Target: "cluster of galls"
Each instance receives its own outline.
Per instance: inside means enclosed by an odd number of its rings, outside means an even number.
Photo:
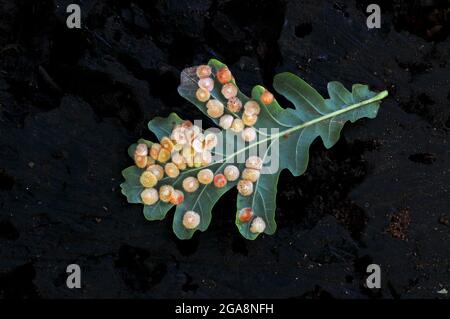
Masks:
[[[260,175],[260,171],[262,167],[262,160],[256,156],[250,156],[246,162],[246,167],[241,174],[237,166],[233,165],[228,165],[224,168],[223,173],[214,174],[212,170],[206,168],[199,171],[196,177],[189,176],[184,179],[182,184],[183,188],[186,192],[195,192],[201,184],[207,185],[213,183],[216,188],[222,188],[226,186],[228,182],[233,182],[241,178],[238,183],[237,188],[239,192],[242,196],[250,196],[253,192],[253,183],[257,181]],[[264,220],[260,217],[253,217],[253,210],[250,208],[244,208],[239,213],[238,218],[241,223],[246,223],[251,221],[250,231],[254,233],[259,233],[263,232],[266,226]],[[188,229],[194,229],[200,224],[200,215],[193,211],[187,211],[183,218],[183,225]]]
[[[211,133],[204,135],[199,127],[193,124],[189,121],[186,121],[174,127],[170,137],[163,137],[159,143],[154,143],[149,147],[144,143],[138,144],[135,150],[134,157],[136,166],[140,168],[145,168],[140,177],[140,182],[144,189],[141,194],[141,198],[144,204],[149,205],[153,205],[159,200],[165,202],[169,202],[174,205],[178,205],[182,203],[184,199],[184,195],[182,191],[174,189],[171,185],[163,185],[159,188],[159,192],[154,188],[161,179],[166,175],[171,178],[177,178],[180,172],[188,167],[200,167],[208,165],[212,162],[212,156],[211,151],[217,144],[217,136]],[[187,177],[183,182],[183,187],[186,192],[194,192],[198,187],[198,181],[194,178]],[[202,176],[204,175],[203,169]]]
[[[141,143],[136,146],[134,156],[136,165],[141,168],[145,168],[140,177],[140,182],[144,189],[140,194],[142,202],[146,205],[155,205],[159,200],[163,202],[178,205],[184,201],[184,193],[170,185],[165,184],[159,187],[159,190],[155,188],[159,181],[166,175],[171,178],[176,178],[180,172],[188,167],[200,167],[209,165],[211,161],[211,150],[217,145],[217,137],[213,134],[203,135],[198,127],[187,121],[175,127],[171,134],[171,138],[163,137],[160,143],[155,143],[148,147],[146,143]],[[183,179],[182,186],[184,192],[191,193],[195,192],[201,184],[206,185],[213,183],[216,188],[224,188],[228,182],[233,182],[241,178],[237,185],[238,192],[243,196],[250,196],[253,192],[253,184],[258,180],[262,166],[262,159],[256,156],[250,156],[245,163],[246,168],[241,173],[236,165],[227,165],[221,173],[216,174],[209,168],[200,169],[196,176],[189,176]],[[265,221],[259,217],[253,218],[253,209],[244,207],[239,213],[239,221],[243,223],[252,221],[250,231],[257,233],[263,232],[265,228]],[[187,211],[183,217],[183,226],[188,229],[195,229],[200,223],[200,215],[193,211]],[[199,153],[200,157],[196,159]]]
[[[198,84],[199,88],[196,92],[196,98],[201,102],[206,102],[207,114],[213,118],[219,118],[219,125],[226,130],[230,129],[236,133],[240,133],[244,141],[249,142],[255,140],[257,136],[256,131],[253,127],[257,121],[260,111],[260,107],[257,101],[253,100],[249,100],[243,105],[242,101],[238,98],[238,87],[232,82],[233,76],[227,67],[220,68],[215,75],[216,78],[221,85],[221,93],[227,100],[226,109],[232,114],[225,114],[225,105],[220,101],[216,99],[211,99],[210,93],[214,88],[214,81],[212,77],[212,70],[210,66],[206,65],[202,65],[197,67],[196,73],[199,79]],[[272,103],[274,98],[270,92],[266,90],[261,96],[260,99],[263,104],[268,105]],[[242,110],[243,107],[242,117],[239,116]]]
[[[155,143],[149,148],[145,143],[138,144],[135,150],[134,157],[136,166],[140,168],[145,168],[140,177],[140,182],[144,189],[140,194],[142,202],[146,205],[152,205],[156,203],[160,200],[164,202],[169,202],[174,205],[178,205],[182,203],[184,199],[184,195],[182,191],[176,190],[170,185],[162,185],[158,190],[154,188],[157,184],[163,178],[165,174],[170,177],[175,177],[179,175],[179,168],[172,162],[167,163],[171,156],[171,152],[174,145],[170,139],[162,138],[161,144]]]
[[[144,143],[137,144],[134,156],[136,166],[145,169],[140,176],[140,182],[144,188],[141,194],[142,202],[146,205],[155,205],[159,200],[179,206],[184,200],[184,193],[170,185],[161,185],[158,191],[155,187],[166,175],[171,178],[177,178],[180,172],[188,167],[200,168],[211,164],[212,160],[211,152],[217,144],[217,137],[214,133],[203,134],[201,128],[187,120],[172,129],[170,137],[163,137],[159,143],[154,143],[149,147]],[[222,85],[221,92],[227,100],[227,110],[232,114],[224,114],[225,106],[218,100],[210,98],[210,93],[214,87],[214,81],[211,77],[212,71],[210,66],[202,65],[197,68],[198,83],[199,87],[196,93],[197,99],[202,102],[206,102],[207,114],[213,118],[219,118],[219,125],[225,130],[230,129],[236,133],[240,133],[244,141],[250,142],[256,139],[256,132],[253,126],[256,122],[261,109],[257,101],[251,99],[243,105],[241,101],[237,96],[238,92],[236,85],[232,82],[233,78],[228,68],[224,67],[216,73],[216,78]],[[205,167],[198,171],[197,175],[184,178],[182,185],[184,192],[193,193],[199,188],[200,184],[207,185],[212,183],[216,188],[223,188],[230,182],[236,181],[240,178],[237,185],[238,192],[243,196],[250,196],[253,192],[253,184],[258,180],[262,166],[262,159],[256,156],[250,156],[246,161],[245,168],[241,173],[236,165],[227,165],[222,173],[215,174],[212,170]],[[250,229],[251,233],[262,233],[267,225],[261,217],[254,217],[252,208],[242,208],[237,216],[241,223],[251,222]],[[182,218],[183,226],[187,229],[194,229],[198,227],[201,221],[200,215],[193,211],[186,211]],[[261,96],[261,102],[269,106],[273,101],[273,95],[266,90]],[[242,119],[238,114],[243,108]]]
[[[250,156],[245,163],[246,168],[243,171],[240,179],[237,185],[238,192],[243,196],[250,196],[253,192],[253,183],[257,182],[260,176],[260,171],[262,167],[263,163],[262,159],[257,156]],[[238,216],[239,221],[242,223],[246,223],[251,221],[250,231],[253,233],[261,233],[265,230],[266,226],[265,220],[260,217],[253,218],[253,212],[252,208],[247,207],[240,210]]]
[[[252,218],[254,214],[252,209],[248,207],[244,208],[239,211],[238,218],[241,223],[246,223],[251,221],[250,230],[251,232],[256,234],[264,232],[265,228],[266,228],[266,224],[263,218],[259,217]]]

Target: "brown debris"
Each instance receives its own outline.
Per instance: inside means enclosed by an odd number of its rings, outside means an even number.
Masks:
[[[387,232],[391,234],[392,237],[403,240],[407,240],[407,233],[409,226],[410,222],[411,222],[409,210],[407,209],[401,209],[401,210],[393,214],[392,214]]]

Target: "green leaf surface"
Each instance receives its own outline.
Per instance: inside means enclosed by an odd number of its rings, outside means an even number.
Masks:
[[[123,194],[126,196],[129,203],[142,203],[140,195],[144,188],[142,186],[139,181],[140,176],[143,170],[135,166],[131,166],[122,171],[122,174],[126,181],[121,184],[122,195]]]
[[[230,130],[222,131],[218,134],[219,140],[225,145],[232,140],[236,141],[231,152],[227,152],[219,159],[208,166],[216,173],[222,173],[225,166],[229,163],[236,165],[241,171],[245,168],[244,161],[250,154],[254,154],[258,148],[265,145],[263,151],[258,150],[258,156],[263,159],[265,169],[273,166],[269,173],[263,174],[254,185],[253,194],[245,197],[238,194],[235,216],[236,224],[240,232],[245,238],[253,240],[259,235],[250,232],[250,223],[241,223],[238,218],[238,213],[242,208],[251,207],[255,215],[263,218],[266,223],[265,233],[271,235],[277,230],[275,221],[277,185],[280,172],[286,168],[295,176],[303,174],[308,164],[310,146],[315,139],[320,137],[325,147],[330,148],[338,141],[342,128],[347,121],[354,122],[362,118],[376,118],[381,100],[387,96],[387,92],[376,93],[369,90],[367,85],[355,84],[350,92],[340,82],[330,82],[327,87],[329,98],[324,98],[312,87],[296,75],[289,73],[282,73],[275,76],[273,85],[277,93],[283,96],[292,103],[293,108],[282,108],[276,100],[267,106],[259,102],[265,88],[261,86],[255,86],[251,93],[251,98],[239,91],[238,96],[244,103],[252,99],[258,101],[261,110],[255,127],[258,137],[254,142],[246,143]],[[213,184],[201,185],[195,193],[185,193],[185,201],[176,207],[173,222],[173,230],[180,239],[190,239],[196,230],[205,231],[211,222],[213,208],[222,195],[238,183],[230,181],[225,188],[216,188]],[[195,67],[183,70],[178,92],[207,116],[206,103],[200,102],[194,97],[198,87]],[[121,185],[122,191],[130,203],[141,203],[139,194],[142,189],[139,183],[139,175],[142,170],[134,166],[122,171],[126,181]],[[165,136],[169,136],[174,126],[183,120],[173,113],[166,118],[156,118],[149,122],[149,129],[160,139]],[[144,216],[150,220],[159,220],[164,218],[172,205],[159,202],[151,206],[144,206]],[[195,176],[202,167],[185,169],[176,179],[164,178],[159,185],[169,184],[180,189],[183,179],[188,176]],[[194,230],[187,230],[182,224],[183,214],[189,210],[193,210],[200,214],[200,225]],[[226,100],[220,92],[221,84],[216,80],[211,96],[226,104]],[[209,62],[214,74],[225,65],[214,59]],[[134,153],[135,143],[129,149],[130,157]],[[239,118],[243,113],[232,113],[225,111]],[[217,125],[219,119],[210,119]]]

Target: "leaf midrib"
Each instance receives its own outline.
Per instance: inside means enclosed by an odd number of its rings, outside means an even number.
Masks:
[[[280,132],[276,134],[271,135],[267,138],[254,143],[247,146],[227,157],[225,161],[227,161],[232,158],[249,149],[260,144],[268,142],[299,130],[313,125],[326,120],[361,107],[381,100],[387,96],[388,92],[386,90],[379,93],[373,97],[369,99],[348,106],[344,108],[338,110],[316,118],[307,122],[294,126],[289,129]]]
[[[292,127],[286,130],[280,132],[276,134],[270,135],[266,138],[257,142],[251,144],[237,151],[225,158],[202,167],[194,168],[181,172],[179,176],[174,180],[174,184],[178,182],[181,177],[196,171],[199,170],[208,168],[214,165],[222,163],[216,171],[216,172],[232,159],[238,155],[258,145],[263,143],[270,142],[270,147],[273,141],[283,136],[313,125],[326,120],[361,107],[381,100],[388,95],[388,91],[382,91],[373,97],[369,99],[348,106],[338,110],[316,118],[307,122]],[[197,196],[197,198],[194,203],[194,208],[204,191],[209,185],[205,185]]]
[[[211,167],[212,166],[223,162],[227,162],[235,157],[240,154],[260,144],[268,142],[299,130],[313,125],[326,120],[361,107],[381,100],[388,95],[388,91],[382,91],[373,97],[369,99],[348,106],[344,108],[338,110],[316,118],[307,122],[294,126],[289,129],[276,133],[278,134],[269,135],[269,137],[259,141],[251,144],[237,151],[225,158],[219,161],[214,162],[205,166],[193,168],[191,170],[187,170],[181,173],[180,176],[175,179],[174,183],[178,182],[178,181],[181,176],[191,172]]]

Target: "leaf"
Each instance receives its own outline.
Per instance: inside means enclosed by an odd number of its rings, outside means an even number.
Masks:
[[[122,194],[126,196],[129,203],[142,203],[140,195],[143,190],[143,188],[139,181],[139,178],[143,170],[135,166],[131,166],[122,171],[122,174],[126,181],[120,185],[122,190]]]
[[[258,235],[250,231],[251,222],[241,223],[237,214],[242,208],[252,207],[255,216],[261,217],[266,223],[265,234],[273,234],[276,230],[275,214],[276,208],[276,192],[279,175],[283,169],[288,169],[295,176],[301,175],[306,170],[309,157],[309,147],[318,136],[328,149],[339,140],[341,130],[347,121],[353,122],[364,117],[375,118],[377,114],[381,100],[387,96],[387,92],[376,93],[369,90],[368,85],[354,84],[350,93],[340,82],[329,82],[328,87],[328,99],[323,98],[317,91],[300,78],[290,73],[281,73],[274,77],[274,89],[291,102],[295,108],[282,108],[275,99],[267,106],[259,101],[265,90],[263,86],[254,86],[250,98],[239,91],[238,98],[244,103],[251,99],[259,102],[261,110],[254,128],[257,132],[257,139],[250,143],[243,142],[240,136],[229,130],[222,130],[217,135],[221,145],[232,146],[232,150],[218,155],[218,159],[207,166],[216,174],[221,173],[227,164],[232,163],[242,171],[245,167],[244,161],[248,156],[256,153],[263,159],[265,171],[254,184],[254,192],[249,196],[238,195],[235,221],[240,232],[246,239],[255,239]],[[225,188],[216,188],[214,184],[202,185],[193,193],[185,193],[185,201],[176,207],[173,222],[173,230],[180,239],[190,239],[196,230],[205,231],[210,224],[212,209],[221,196],[238,183],[229,181]],[[199,102],[195,95],[198,85],[195,67],[184,69],[181,75],[181,81],[178,92],[207,116],[206,102]],[[122,172],[126,180],[120,187],[130,203],[141,203],[138,193],[143,190],[136,175],[140,173],[139,169],[131,167]],[[170,136],[173,127],[183,121],[173,112],[168,118],[156,118],[149,122],[149,129],[160,139],[165,136]],[[163,219],[173,205],[160,202],[151,206],[144,205],[144,215],[148,220]],[[180,190],[183,179],[189,176],[195,176],[203,167],[186,169],[175,179],[165,177],[158,185],[169,184]],[[184,227],[182,221],[184,213],[191,209],[200,215],[200,224],[195,230],[189,230]],[[227,101],[220,91],[221,85],[215,78],[215,84],[210,96],[226,104]],[[225,65],[213,59],[209,62],[214,74]],[[242,113],[227,112],[238,119]],[[134,154],[135,143],[129,149],[130,156]],[[217,125],[218,119],[210,119]]]

